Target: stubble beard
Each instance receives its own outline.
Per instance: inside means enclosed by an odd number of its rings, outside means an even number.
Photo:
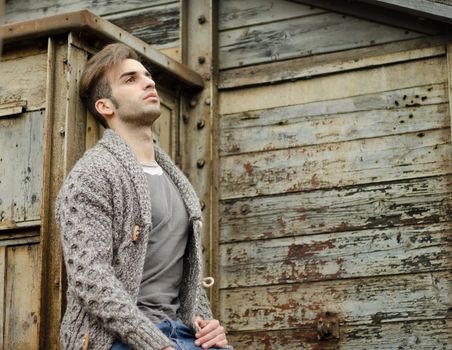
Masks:
[[[126,124],[137,127],[151,127],[156,120],[157,120],[160,115],[160,110],[156,111],[151,111],[139,113],[127,114],[122,114],[120,115],[120,119]]]
[[[160,106],[156,105],[151,110],[147,110],[129,113],[126,111],[121,111],[118,116],[122,122],[131,126],[138,127],[151,127],[153,124],[159,117],[161,113]],[[117,100],[113,98],[112,100],[116,108],[119,110],[121,106]]]

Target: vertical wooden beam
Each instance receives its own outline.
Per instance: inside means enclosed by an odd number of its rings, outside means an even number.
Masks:
[[[449,141],[452,141],[452,43],[448,43],[446,46],[447,63],[448,75],[448,89],[449,109],[450,124],[451,136],[451,140]]]
[[[59,39],[49,38],[48,53],[46,110],[45,125],[45,146],[41,219],[42,223],[41,230],[42,289],[41,308],[40,349],[59,350],[59,326],[64,308],[65,292],[61,245],[55,218],[55,203],[58,192],[66,176],[85,148],[86,111],[82,106],[78,96],[78,82],[81,71],[86,61],[86,53],[72,46],[72,34]]]
[[[203,77],[205,88],[199,93],[185,96],[182,100],[181,114],[183,121],[181,125],[181,166],[195,188],[202,202],[204,223],[203,228],[203,240],[205,267],[205,275],[212,276],[218,281],[216,263],[217,259],[218,225],[217,185],[218,175],[217,139],[215,132],[217,113],[217,9],[217,0],[181,0],[181,22],[182,62],[194,70]],[[215,313],[217,282],[209,292]]]
[[[4,336],[5,330],[4,332],[5,322],[5,302],[6,270],[6,246],[0,246],[0,284],[3,288],[0,288],[0,347],[1,349],[5,348],[4,340]]]

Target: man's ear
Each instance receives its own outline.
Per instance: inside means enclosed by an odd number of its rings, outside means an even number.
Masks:
[[[101,98],[103,99],[98,99],[95,103],[95,107],[99,114],[103,116],[107,119],[113,116],[114,112],[114,105],[112,101],[110,99],[106,98]]]

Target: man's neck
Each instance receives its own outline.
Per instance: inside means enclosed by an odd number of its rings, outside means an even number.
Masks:
[[[155,160],[153,137],[152,131],[151,127],[127,128],[122,127],[118,127],[113,129],[128,143],[136,157],[138,161],[142,164],[152,164]]]

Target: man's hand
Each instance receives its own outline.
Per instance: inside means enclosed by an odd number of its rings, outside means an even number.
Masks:
[[[220,324],[218,320],[204,320],[198,317],[195,322],[199,328],[197,333],[194,335],[197,339],[195,342],[196,346],[202,346],[202,348],[207,349],[213,347],[225,347],[229,344],[226,338],[226,334],[224,328]]]
[[[162,350],[176,350],[172,347],[166,347]]]

